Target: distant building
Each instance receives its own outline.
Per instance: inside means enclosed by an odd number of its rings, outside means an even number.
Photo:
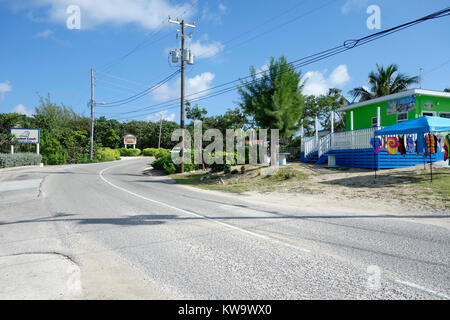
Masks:
[[[416,89],[406,91],[363,102],[348,105],[341,108],[338,111],[346,113],[346,131],[355,130],[376,127],[378,120],[378,108],[380,108],[380,126],[387,127],[403,121],[411,120],[423,116],[433,116],[450,118],[450,93],[446,92]]]

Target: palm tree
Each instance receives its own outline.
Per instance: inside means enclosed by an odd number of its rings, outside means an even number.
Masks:
[[[397,93],[406,90],[411,85],[419,82],[419,76],[410,77],[404,74],[398,73],[398,65],[394,64],[389,65],[385,70],[384,67],[377,64],[377,72],[372,71],[369,75],[368,81],[370,88],[359,87],[354,89],[349,92],[356,100],[358,97],[360,102],[370,100],[375,98]]]

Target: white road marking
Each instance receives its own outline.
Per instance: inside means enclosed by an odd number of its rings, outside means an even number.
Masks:
[[[255,237],[266,240],[286,246],[301,251],[306,252],[310,252],[310,250],[306,249],[273,239],[267,236],[246,230],[214,219],[210,218],[188,211],[170,205],[159,201],[148,198],[128,190],[118,186],[112,183],[104,178],[103,173],[118,166],[106,168],[99,173],[100,178],[105,182],[111,186],[117,189],[130,194],[136,197],[158,204],[183,213],[203,219],[223,226]]]
[[[35,188],[39,187],[40,183],[41,183],[42,179],[33,179],[29,180],[23,180],[5,181],[0,183],[0,191],[10,191],[28,189]]]
[[[429,293],[433,295],[438,296],[445,299],[450,300],[450,296],[446,295],[446,294],[435,291],[421,286],[416,284],[400,280],[395,280],[395,282],[411,287],[425,292]]]

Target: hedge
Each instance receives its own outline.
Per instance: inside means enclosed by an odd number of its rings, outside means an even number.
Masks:
[[[137,149],[125,149],[127,150],[126,152],[126,156],[129,157],[137,157],[141,155],[141,150],[136,148]]]
[[[111,161],[120,160],[120,152],[119,150],[115,150],[108,148],[102,148],[98,150],[96,156],[96,160],[103,162]]]
[[[0,154],[0,167],[6,168],[13,167],[23,166],[38,165],[42,162],[42,156],[35,153],[19,153],[15,154]]]
[[[167,174],[173,174],[180,170],[180,166],[179,165],[175,165],[172,160],[171,154],[170,153],[156,160],[151,164],[154,169],[163,171]],[[184,166],[185,172],[189,172],[194,170],[195,168],[193,164],[185,164]]]

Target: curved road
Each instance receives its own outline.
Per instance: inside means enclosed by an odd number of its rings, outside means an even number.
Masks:
[[[332,211],[322,212],[297,207],[251,201],[245,197],[206,191],[175,185],[167,178],[142,175],[150,160],[142,158],[111,163],[25,169],[2,172],[0,178],[0,259],[24,254],[51,253],[63,255],[80,268],[81,297],[88,298],[237,299],[450,299],[450,233],[447,226],[427,222],[426,216],[407,217],[379,216]],[[449,222],[449,216],[433,216],[431,220]],[[26,189],[19,189],[17,181],[22,181]],[[4,265],[10,268],[18,261]],[[33,264],[20,263],[22,267]]]

